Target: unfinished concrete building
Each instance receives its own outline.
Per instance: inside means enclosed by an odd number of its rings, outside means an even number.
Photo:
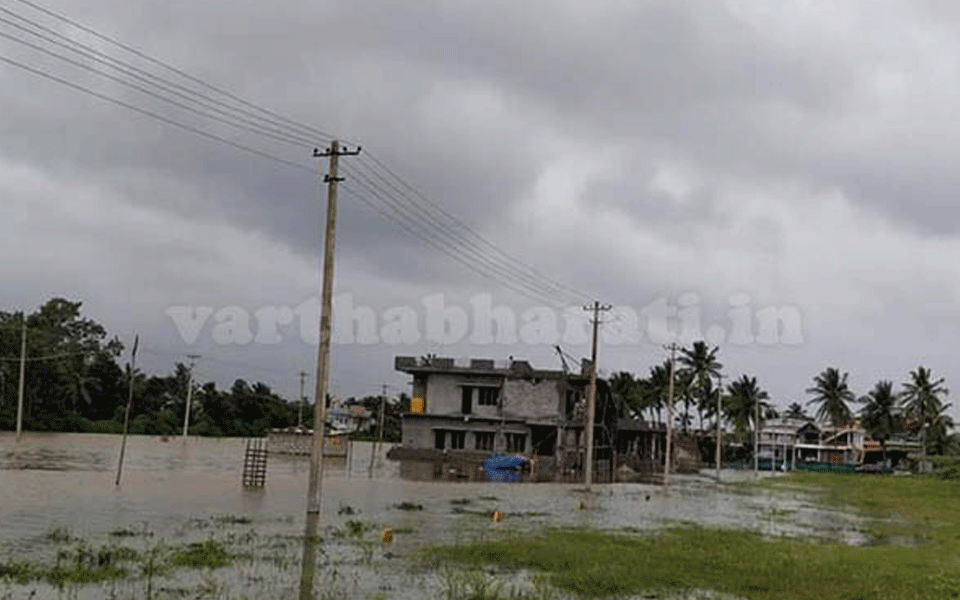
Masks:
[[[492,454],[520,454],[533,460],[532,479],[540,481],[577,481],[582,479],[585,444],[586,399],[589,382],[589,361],[583,361],[580,372],[535,369],[525,360],[498,361],[483,359],[456,360],[449,357],[395,357],[395,369],[413,376],[411,411],[403,417],[401,446],[391,451],[390,457],[401,461],[401,474],[417,479],[484,479],[482,462]],[[598,377],[595,428],[595,481],[611,480],[618,421],[606,382]]]

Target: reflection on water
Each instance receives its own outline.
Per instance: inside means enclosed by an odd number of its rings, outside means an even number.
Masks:
[[[45,560],[56,551],[43,537],[54,527],[63,527],[96,543],[107,543],[112,530],[148,527],[159,539],[203,539],[211,533],[194,525],[220,515],[243,515],[260,536],[295,537],[302,532],[307,480],[308,458],[270,455],[265,489],[249,490],[241,486],[244,439],[240,439],[129,437],[121,487],[114,486],[120,436],[72,434],[27,434],[18,445],[11,433],[0,434],[0,563],[11,558]],[[863,526],[853,515],[823,510],[806,495],[718,489],[707,477],[677,476],[671,489],[641,484],[597,485],[589,496],[576,485],[417,481],[401,478],[399,464],[384,457],[388,447],[382,447],[369,474],[372,444],[356,443],[346,458],[328,459],[323,488],[322,524],[327,527],[343,527],[348,518],[416,533],[398,536],[390,553],[401,558],[426,543],[453,542],[479,535],[493,527],[515,531],[533,530],[546,525],[569,525],[616,529],[653,529],[675,521],[751,529],[765,534],[824,537],[859,543]],[[405,565],[394,560],[377,573],[403,573]],[[490,516],[495,509],[505,515],[502,523],[492,524]],[[398,510],[403,502],[422,506],[422,510]],[[731,472],[724,477],[750,476]]]

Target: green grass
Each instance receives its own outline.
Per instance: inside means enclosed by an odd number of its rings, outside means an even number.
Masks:
[[[739,595],[747,598],[904,600],[914,598],[960,598],[960,572],[957,568],[956,556],[895,546],[855,548],[838,544],[764,539],[753,533],[682,527],[653,536],[633,536],[589,530],[547,530],[534,537],[519,537],[432,549],[433,558],[474,566],[493,565],[511,569],[528,569],[548,575],[553,586],[584,597],[604,597],[672,590],[707,589]]]
[[[759,485],[773,489],[798,489],[820,491],[827,502],[835,506],[849,508],[878,521],[871,526],[872,532],[893,538],[905,536],[924,540],[928,544],[944,544],[953,548],[960,537],[960,481],[946,480],[931,476],[854,475],[827,473],[798,473],[786,477],[766,480]]]
[[[886,477],[855,475],[806,473],[757,484],[770,489],[820,491],[825,501],[876,519],[867,530],[876,543],[858,548],[840,543],[766,538],[752,532],[713,529],[684,524],[655,534],[598,531],[587,529],[547,529],[535,534],[495,538],[456,546],[434,547],[426,555],[438,565],[451,562],[474,568],[491,565],[510,570],[528,569],[546,575],[553,586],[581,597],[615,597],[632,594],[665,593],[694,589],[711,590],[747,598],[874,600],[905,600],[917,598],[960,598],[960,483],[931,477]],[[906,536],[912,547],[899,544]]]
[[[224,567],[232,563],[235,557],[227,551],[223,544],[215,540],[208,540],[204,542],[192,543],[174,552],[170,559],[172,565],[181,567],[198,568],[217,568]]]

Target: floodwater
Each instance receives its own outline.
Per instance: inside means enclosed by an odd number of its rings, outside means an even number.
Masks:
[[[244,489],[241,485],[244,439],[129,437],[121,486],[115,485],[120,436],[83,434],[26,434],[18,444],[9,432],[0,432],[0,565],[14,561],[52,564],[65,543],[51,542],[49,533],[57,528],[90,547],[121,543],[143,553],[161,543],[169,546],[210,539],[224,541],[249,558],[229,568],[206,572],[175,571],[150,584],[148,593],[140,580],[78,586],[70,590],[70,598],[205,597],[296,597],[308,464],[307,458],[270,456],[264,489]],[[320,587],[343,597],[421,598],[435,596],[438,583],[431,573],[410,574],[412,556],[423,545],[475,539],[503,529],[520,532],[548,525],[588,526],[605,529],[653,529],[677,522],[755,530],[764,534],[837,539],[850,543],[864,542],[863,523],[853,514],[829,511],[801,492],[766,492],[717,484],[708,476],[674,476],[670,489],[646,484],[594,485],[594,494],[586,495],[581,485],[423,482],[400,479],[398,465],[384,456],[388,447],[381,447],[370,474],[371,443],[354,443],[348,458],[327,459],[321,524],[326,537],[318,578]],[[64,592],[44,584],[18,585],[0,581],[0,598],[61,598]],[[367,526],[360,539],[343,534],[349,519]],[[398,531],[391,546],[380,547],[380,530],[387,525]],[[751,472],[724,471],[724,482],[753,477]],[[111,531],[150,532],[118,540]],[[396,507],[404,502],[422,505],[422,510],[404,511]],[[490,517],[497,510],[505,517],[497,524]]]

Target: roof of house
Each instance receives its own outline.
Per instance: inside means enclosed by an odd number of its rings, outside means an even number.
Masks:
[[[423,374],[434,373],[495,376],[514,378],[537,379],[550,379],[587,380],[587,373],[566,373],[561,370],[550,370],[534,369],[528,361],[522,360],[516,360],[511,357],[505,361],[498,361],[490,359],[463,359],[436,357],[432,355],[423,357],[403,356],[395,356],[395,370],[411,374]]]

